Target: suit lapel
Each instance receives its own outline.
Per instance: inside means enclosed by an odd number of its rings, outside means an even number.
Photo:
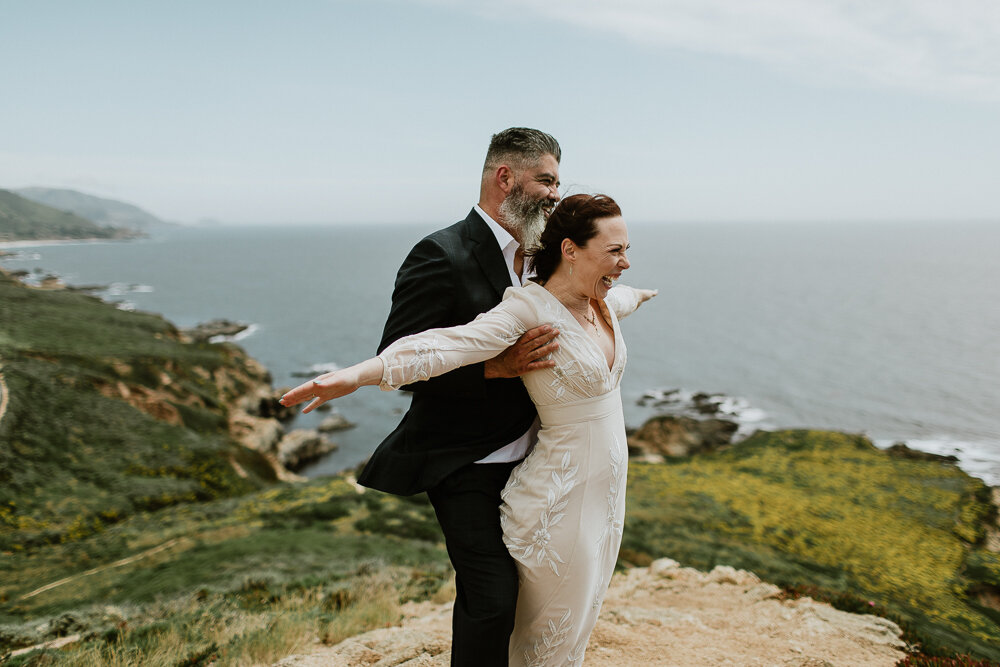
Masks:
[[[498,299],[502,297],[505,290],[512,285],[509,272],[498,244],[495,237],[481,216],[473,209],[465,221],[469,237],[473,241],[472,252],[479,264],[484,274],[497,293]]]

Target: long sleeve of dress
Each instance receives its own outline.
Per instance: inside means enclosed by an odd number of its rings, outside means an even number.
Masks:
[[[525,331],[533,326],[532,309],[521,294],[522,288],[507,288],[502,302],[468,324],[454,327],[431,329],[399,339],[383,350],[378,356],[384,363],[383,377],[380,386],[383,390],[393,390],[405,385],[440,375],[466,365],[478,363],[492,358],[513,344]]]
[[[605,299],[605,303],[609,309],[614,312],[619,320],[623,319],[639,308],[640,300],[637,290],[627,285],[619,284],[610,289]]]

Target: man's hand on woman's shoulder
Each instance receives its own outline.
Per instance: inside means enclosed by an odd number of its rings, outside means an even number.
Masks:
[[[542,325],[527,331],[510,347],[496,357],[485,362],[484,367],[484,378],[489,379],[518,377],[530,371],[554,367],[556,363],[547,357],[559,348],[559,344],[554,340],[560,331],[549,325]]]

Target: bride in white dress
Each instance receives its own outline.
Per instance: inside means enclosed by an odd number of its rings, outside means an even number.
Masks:
[[[305,411],[364,386],[377,384],[387,391],[496,356],[531,328],[547,323],[560,331],[559,347],[551,356],[556,366],[524,374],[522,379],[538,411],[541,426],[536,446],[512,474],[502,494],[501,523],[506,546],[517,563],[520,582],[514,629],[510,643],[509,664],[530,667],[581,664],[616,562],[623,528],[627,463],[626,440],[619,386],[627,355],[618,322],[656,292],[611,285],[629,265],[627,229],[617,204],[607,196],[575,195],[564,199],[551,214],[541,238],[542,247],[533,254],[536,282],[507,289],[502,302],[467,325],[427,331],[398,340],[373,359],[324,375],[289,392],[281,401],[290,406],[312,399]]]

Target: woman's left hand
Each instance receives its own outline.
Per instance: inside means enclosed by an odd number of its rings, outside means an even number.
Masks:
[[[634,288],[638,294],[639,298],[639,305],[658,295],[658,289],[652,289]]]

